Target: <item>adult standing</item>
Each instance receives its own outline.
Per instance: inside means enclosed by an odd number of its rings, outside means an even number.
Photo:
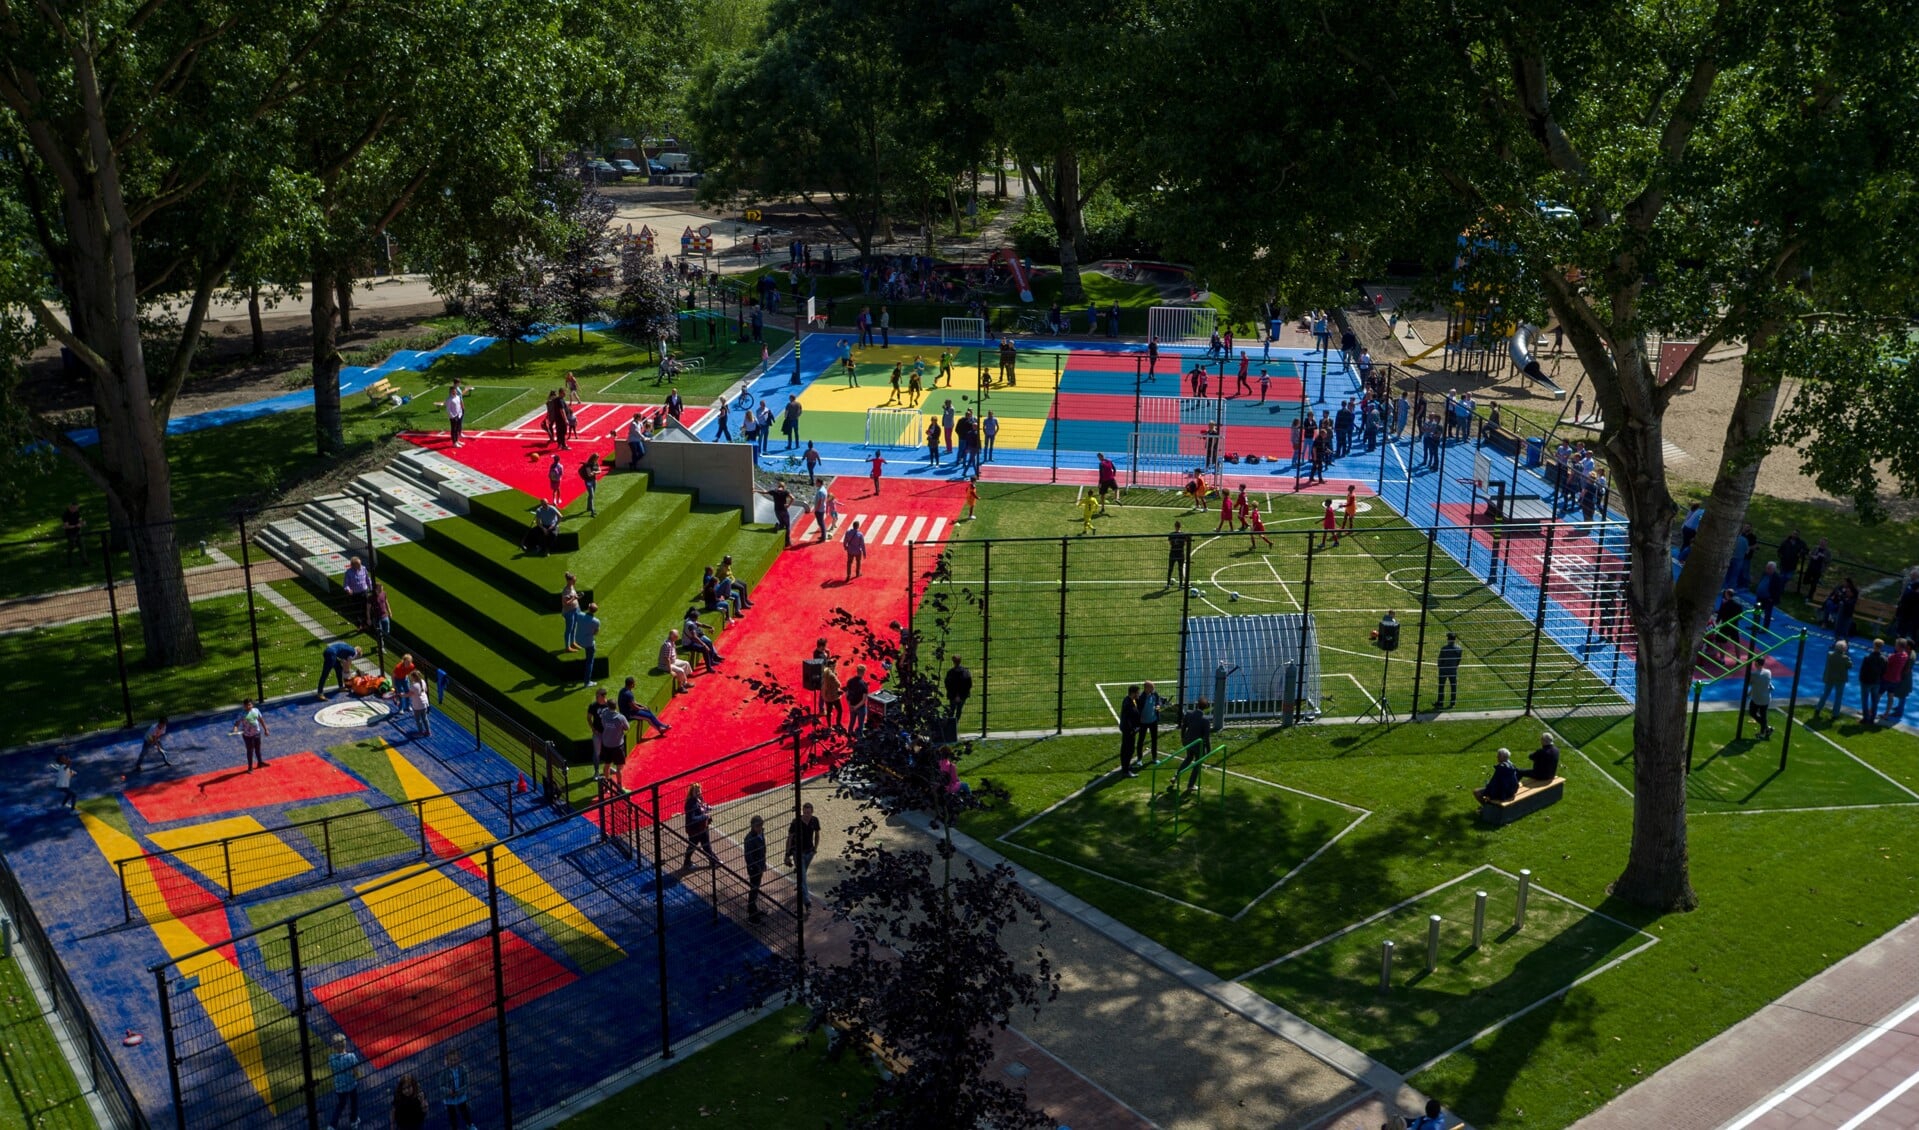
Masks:
[[[357,555],[349,558],[349,564],[342,577],[342,587],[356,611],[357,625],[363,631],[369,628],[371,621],[372,574]]]
[[[1189,559],[1191,543],[1191,535],[1183,530],[1182,524],[1177,518],[1168,540],[1168,555],[1166,580],[1163,588],[1184,587],[1189,567]]]
[[[250,698],[242,700],[243,713],[235,724],[235,730],[242,738],[248,773],[257,768],[265,768],[268,763],[263,755],[263,739],[268,733],[268,726],[254,701]]]
[[[866,553],[866,540],[858,521],[854,521],[843,536],[842,541],[846,556],[846,574],[845,579],[849,582],[857,576],[863,575],[863,564]]]
[[[803,409],[796,397],[789,396],[783,411],[782,431],[786,439],[786,449],[790,449],[798,445],[799,437],[800,421]]]
[[[844,730],[843,689],[835,658],[826,655],[823,659],[820,694],[822,722]]]
[[[710,842],[711,809],[704,800],[702,783],[695,782],[689,785],[683,809],[683,826],[687,844],[681,869],[685,870],[691,867],[695,849],[705,853],[709,867],[717,867],[719,862]]]
[[[949,453],[953,452],[956,432],[956,411],[951,398],[945,400],[940,417],[940,421],[944,436],[945,451]]]
[[[879,314],[879,325],[882,349],[890,346],[890,331],[891,321],[890,310],[886,305],[882,305]]]
[[[927,424],[925,437],[928,453],[928,463],[934,466],[938,466],[940,462],[941,429],[939,419],[930,419]]]
[[[330,674],[336,676],[338,689],[344,692],[346,672],[352,661],[360,657],[362,653],[359,648],[343,641],[333,641],[323,649],[323,665],[316,694],[324,700],[327,696],[324,683]]]
[[[844,693],[848,711],[848,720],[847,727],[849,731],[857,731],[863,729],[867,719],[868,703],[871,688],[865,677],[867,669],[864,664],[856,665],[855,675],[844,684]]]
[[[1800,580],[1801,590],[1808,601],[1815,601],[1818,586],[1831,559],[1831,553],[1827,539],[1822,537],[1806,558],[1805,568]]]
[[[1445,642],[1439,650],[1437,662],[1438,672],[1438,686],[1433,711],[1457,705],[1458,677],[1464,650],[1458,642],[1456,634],[1448,631]]]
[[[1179,787],[1179,777],[1189,766],[1193,769],[1188,790],[1197,790],[1200,782],[1201,761],[1210,749],[1211,722],[1209,716],[1210,700],[1203,696],[1183,712],[1180,721],[1180,739],[1186,756],[1173,775],[1170,791],[1176,793]]]
[[[1824,662],[1822,674],[1822,692],[1809,719],[1815,721],[1824,708],[1829,697],[1833,700],[1832,716],[1835,720],[1841,716],[1846,685],[1851,673],[1848,643],[1843,639],[1837,639],[1833,643]]]
[[[989,409],[981,425],[981,432],[983,439],[984,460],[989,461],[993,459],[996,440],[1000,430],[1000,422],[993,411]]]
[[[758,451],[761,456],[767,454],[770,448],[770,439],[775,421],[773,411],[763,400],[758,411],[758,434],[759,446]]]
[[[635,412],[627,424],[625,437],[629,450],[631,464],[636,471],[646,454],[646,425],[644,412]],[[726,435],[726,417],[723,411],[720,417],[720,439],[731,438]]]
[[[449,388],[446,398],[442,403],[448,418],[450,443],[453,448],[463,447],[464,399],[465,392],[457,378]]]
[[[1882,694],[1882,683],[1889,659],[1884,651],[1884,640],[1873,639],[1870,653],[1862,659],[1858,675],[1862,696],[1861,719],[1867,725],[1875,725]]]
[[[960,656],[951,657],[951,665],[944,677],[944,687],[946,694],[949,716],[957,720],[962,714],[973,689],[973,675],[964,665]]]
[[[1159,758],[1158,744],[1159,728],[1165,704],[1152,681],[1145,681],[1142,685],[1139,702],[1141,734],[1136,741],[1136,757],[1140,760]]]
[[[766,864],[766,844],[763,819],[759,814],[751,817],[749,830],[743,842],[743,857],[749,884],[747,903],[747,919],[751,924],[763,920],[764,914],[758,907]]]
[[[1138,775],[1134,766],[1141,723],[1140,688],[1136,685],[1129,686],[1118,712],[1120,738],[1119,761],[1121,774],[1130,778]]]
[[[1754,587],[1756,605],[1761,614],[1761,626],[1770,629],[1775,608],[1786,593],[1786,580],[1777,562],[1768,562]]]
[[[1017,350],[1010,336],[1003,336],[999,346],[999,361],[1000,377],[1003,382],[1011,387],[1015,382],[1015,373],[1017,357]]]
[[[782,534],[786,546],[791,547],[791,534],[789,510],[791,503],[791,496],[783,481],[776,481],[772,488],[758,491],[770,498],[772,504],[774,524]]]
[[[1901,636],[1894,642],[1881,677],[1881,697],[1880,709],[1875,712],[1875,722],[1882,724],[1895,723],[1902,712],[1905,694],[1909,692],[1912,677],[1911,668],[1912,654],[1908,640]],[[1895,698],[1899,703],[1899,710],[1892,709]]]
[[[1781,543],[1778,549],[1778,561],[1779,571],[1790,587],[1810,552],[1810,547],[1795,527]]]
[[[577,621],[581,611],[581,596],[578,590],[576,575],[566,571],[560,599],[561,610],[564,626],[563,651],[569,653],[580,649],[576,640],[577,628]]]
[[[87,563],[86,549],[83,534],[85,524],[79,504],[76,500],[61,513],[61,524],[65,539],[66,564],[71,565],[77,552],[82,565]]]
[[[616,782],[622,782],[627,752],[626,737],[633,724],[611,703],[606,700],[604,688],[600,688],[596,696],[599,708],[597,714],[597,746],[595,764],[602,774],[609,776]]]
[[[796,879],[801,907],[810,910],[812,903],[808,881],[808,870],[821,845],[822,828],[811,801],[803,804],[800,814],[796,816],[789,827],[784,850],[784,865],[793,870]]]
[[[597,635],[602,625],[597,613],[597,603],[587,603],[582,615],[575,619],[575,638],[584,654],[582,682],[587,687],[595,686],[595,664]]]
[[[876,450],[869,463],[869,475],[872,485],[872,494],[875,498],[881,493],[881,480],[883,469],[886,463],[884,456]]]
[[[1771,738],[1772,730],[1769,720],[1769,710],[1772,691],[1772,676],[1765,666],[1763,659],[1754,659],[1750,664],[1747,679],[1747,700],[1749,713],[1759,728],[1759,736],[1762,740]]]

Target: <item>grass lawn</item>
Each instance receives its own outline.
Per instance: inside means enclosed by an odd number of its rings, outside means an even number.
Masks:
[[[1306,545],[1314,536],[1322,499],[1277,493],[1262,500],[1272,546],[1250,546],[1247,534],[1213,535],[1217,514],[1186,511],[1175,491],[1134,491],[1097,523],[1097,535],[1081,536],[1075,488],[983,483],[978,520],[959,524],[915,623],[982,673],[961,728],[1002,730],[1116,724],[1115,705],[1129,684],[1151,679],[1170,701],[1178,689],[1182,611],[1198,616],[1312,612],[1323,670],[1321,705],[1330,717],[1360,716],[1374,703],[1387,662],[1368,637],[1385,612],[1395,611],[1402,625],[1402,648],[1390,658],[1386,696],[1402,714],[1410,707],[1417,667],[1424,708],[1434,695],[1437,650],[1447,631],[1457,632],[1465,649],[1458,709],[1507,709],[1525,704],[1535,634],[1530,618],[1441,554],[1435,556],[1422,656],[1418,591],[1425,585],[1426,539],[1382,507],[1360,517],[1361,529],[1336,547],[1314,551],[1308,591]],[[1562,706],[1618,700],[1572,656],[1548,638],[1541,641],[1535,703]],[[1167,585],[1167,534],[1177,519],[1195,536],[1190,577],[1198,598]],[[990,578],[982,540],[1033,538],[992,544]],[[1062,607],[1067,625],[1062,675],[1060,635]],[[1059,581],[1063,559],[1069,581],[1063,594]]]
[[[839,1125],[865,1097],[874,1083],[865,1064],[849,1054],[835,1064],[824,1061],[824,1035],[802,1035],[805,1010],[794,1006],[777,1012],[680,1061],[559,1124],[561,1130],[624,1130],[640,1124],[660,1130],[690,1130],[697,1127],[761,1127]]]
[[[1553,722],[1563,739],[1566,800],[1504,829],[1481,827],[1467,791],[1485,780],[1496,746],[1531,750],[1543,723],[1530,719],[1227,731],[1227,769],[1368,811],[1370,815],[1237,919],[1204,908],[1210,892],[1227,882],[1251,889],[1276,865],[1267,842],[1216,837],[1204,862],[1165,867],[1151,890],[1119,873],[1129,857],[1188,850],[1163,831],[1083,820],[1069,803],[1014,835],[1011,830],[1096,780],[1116,764],[1115,736],[982,743],[962,764],[963,773],[1006,784],[1013,798],[1001,809],[970,814],[962,826],[997,850],[1224,978],[1236,978],[1403,1070],[1412,1069],[1536,1000],[1547,1002],[1420,1072],[1413,1081],[1478,1125],[1562,1127],[1908,917],[1919,900],[1919,850],[1910,845],[1913,812],[1905,806],[1812,811],[1795,806],[1735,817],[1702,806],[1691,830],[1692,875],[1702,903],[1692,914],[1649,915],[1608,895],[1629,844],[1632,799],[1605,767],[1629,741],[1630,714]],[[1919,780],[1919,739],[1887,730],[1856,734],[1844,723],[1821,729],[1859,759],[1910,786]],[[1833,793],[1834,761],[1814,756],[1815,734],[1796,734],[1791,764],[1761,795],[1801,798]],[[1079,867],[1031,849],[1031,832],[1058,818],[1077,820],[1086,854]],[[1505,939],[1491,925],[1510,918],[1513,895],[1488,865],[1510,875],[1531,868],[1538,888],[1530,904],[1526,931]],[[1492,893],[1487,944],[1475,954],[1461,938],[1476,888]],[[1423,978],[1424,914],[1459,924],[1443,937],[1441,969]],[[1847,771],[1848,803],[1866,804],[1885,794],[1883,777]],[[1377,996],[1379,941],[1399,942],[1394,993]],[[1638,945],[1628,930],[1644,931],[1659,942],[1558,996],[1573,980]],[[1710,749],[1710,718],[1702,714],[1700,750]],[[1619,929],[1572,903],[1619,921]],[[1356,925],[1343,939],[1308,948]]]
[[[0,960],[0,1060],[5,1064],[0,1077],[0,1127],[40,1130],[90,1130],[97,1125],[85,1102],[79,1084],[61,1052],[17,960]]]
[[[11,707],[0,720],[0,747],[125,725],[110,621],[105,618],[0,636],[0,685]],[[245,595],[238,594],[199,601],[193,608],[207,656],[196,666],[176,669],[148,669],[137,661],[140,634],[138,612],[122,616],[122,630],[129,647],[128,679],[135,722],[145,724],[161,713],[177,715],[237,702],[256,693]],[[311,688],[318,674],[322,644],[264,600],[256,600],[265,691],[270,696]]]

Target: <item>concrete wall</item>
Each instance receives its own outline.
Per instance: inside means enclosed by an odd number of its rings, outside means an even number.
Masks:
[[[744,521],[755,521],[754,463],[751,445],[740,443],[707,443],[676,421],[669,421],[666,429],[647,442],[647,453],[638,468],[653,475],[653,483],[661,487],[695,490],[703,504],[741,507]],[[632,467],[631,451],[622,431],[615,444],[615,465],[621,469]]]

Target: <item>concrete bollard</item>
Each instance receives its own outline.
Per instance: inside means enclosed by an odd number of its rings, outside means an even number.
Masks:
[[[1391,971],[1395,947],[1395,943],[1390,940],[1382,941],[1380,981],[1379,989],[1380,993],[1385,994],[1390,992]]]
[[[1434,972],[1437,966],[1440,940],[1441,916],[1434,914],[1429,917],[1429,923],[1426,952],[1426,962],[1425,969],[1428,974]]]
[[[1529,869],[1522,869],[1519,873],[1519,879],[1514,929],[1523,929],[1532,874]]]
[[[1487,902],[1488,898],[1488,892],[1479,889],[1476,893],[1472,938],[1472,944],[1475,949],[1480,947],[1482,943]]]

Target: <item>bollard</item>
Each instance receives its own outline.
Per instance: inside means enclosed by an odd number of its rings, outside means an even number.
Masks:
[[[1523,928],[1525,918],[1527,901],[1531,880],[1531,871],[1523,868],[1519,873],[1519,882],[1514,927],[1516,931]]]
[[[1379,990],[1381,994],[1390,993],[1390,982],[1395,943],[1390,940],[1384,940],[1382,944],[1380,982]]]
[[[1481,946],[1482,942],[1486,909],[1488,897],[1488,892],[1481,890],[1476,892],[1474,919],[1472,935],[1472,944],[1475,949]]]
[[[1426,952],[1426,961],[1425,970],[1429,974],[1435,971],[1438,960],[1440,937],[1440,931],[1442,919],[1439,915],[1429,915],[1429,923]]]

